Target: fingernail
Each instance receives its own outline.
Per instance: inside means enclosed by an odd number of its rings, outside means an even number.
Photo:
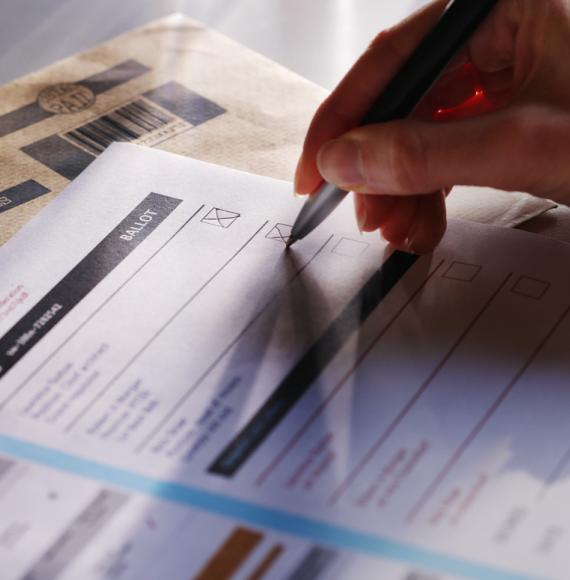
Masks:
[[[417,230],[417,226],[413,225],[409,230],[406,239],[405,237],[404,245],[406,249],[409,253],[415,254],[419,253],[416,250],[416,240],[418,231]]]
[[[407,238],[405,242],[406,251],[409,253],[414,254],[418,254],[418,253],[415,248],[414,244],[414,240],[415,239]]]
[[[360,150],[357,142],[350,139],[339,139],[326,143],[320,150],[317,157],[317,165],[322,176],[329,182],[339,185],[352,185],[361,184],[365,182],[361,169],[361,161]]]

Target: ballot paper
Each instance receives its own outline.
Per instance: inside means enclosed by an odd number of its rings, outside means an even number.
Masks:
[[[570,562],[567,546],[570,515],[570,393],[568,389],[570,328],[570,249],[566,244],[518,231],[455,221],[435,254],[419,257],[393,250],[375,234],[359,235],[348,200],[310,236],[285,252],[290,227],[303,201],[292,196],[290,184],[135,145],[115,144],[0,250],[0,568],[3,580],[203,578],[381,578],[386,580],[567,578]]]
[[[0,244],[8,239],[114,141],[133,142],[280,179],[291,179],[307,128],[314,111],[327,94],[325,90],[279,65],[182,15],[178,14],[154,22],[86,52],[69,58],[0,88]],[[554,207],[554,203],[522,194],[508,193],[482,188],[457,188],[449,199],[450,216],[500,225],[515,226]]]

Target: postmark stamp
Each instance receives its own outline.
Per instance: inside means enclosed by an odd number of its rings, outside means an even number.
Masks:
[[[39,93],[37,102],[42,109],[47,112],[57,114],[68,114],[80,112],[86,110],[94,104],[96,97],[92,90],[85,85],[73,83],[59,83],[45,88]]]

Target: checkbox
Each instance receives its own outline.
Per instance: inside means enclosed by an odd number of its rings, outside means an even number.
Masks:
[[[473,282],[482,269],[482,266],[459,262],[453,262],[445,272],[442,277],[448,279],[459,281],[468,282]]]
[[[226,229],[233,225],[240,216],[240,214],[235,212],[230,211],[219,208],[212,208],[201,220],[201,222],[210,225]]]
[[[512,293],[536,300],[541,300],[550,288],[551,284],[547,282],[525,276],[521,276],[511,289]]]
[[[370,245],[368,243],[355,240],[347,238],[341,238],[331,251],[336,254],[349,257],[358,257],[362,255]]]
[[[280,242],[286,244],[290,238],[292,227],[291,225],[277,223],[269,232],[265,237],[268,239]]]

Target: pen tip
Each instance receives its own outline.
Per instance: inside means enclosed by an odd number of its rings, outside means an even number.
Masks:
[[[286,249],[288,250],[297,240],[298,239],[291,236],[287,241],[286,244]]]

